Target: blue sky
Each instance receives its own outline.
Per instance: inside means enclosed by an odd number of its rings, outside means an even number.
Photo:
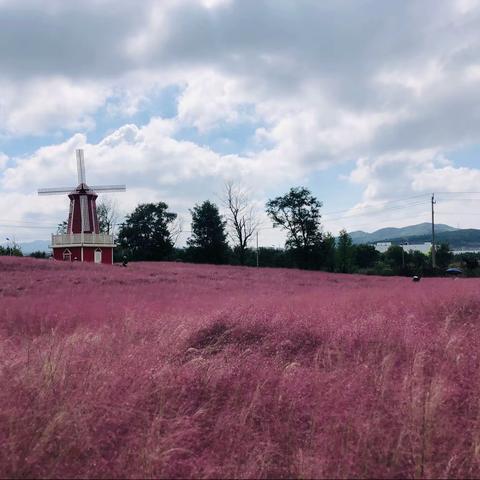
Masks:
[[[219,202],[225,182],[232,180],[248,190],[263,220],[260,243],[281,245],[284,237],[272,228],[262,212],[266,199],[285,193],[291,186],[306,185],[324,204],[324,230],[336,233],[342,228],[372,230],[386,226],[399,226],[427,221],[430,192],[451,192],[438,197],[439,221],[463,227],[480,227],[479,194],[461,194],[480,190],[480,3],[476,0],[436,0],[393,2],[362,0],[351,2],[303,0],[195,0],[133,1],[87,0],[78,4],[56,0],[0,1],[0,8],[0,130],[0,196],[4,212],[0,219],[0,234],[23,241],[48,238],[50,225],[55,225],[66,217],[68,201],[62,197],[37,198],[37,188],[72,184],[75,180],[74,148],[85,148],[88,178],[94,183],[127,183],[127,194],[112,195],[122,216],[141,202],[165,200],[182,218],[186,231],[190,222],[189,207],[208,198]],[[408,200],[420,194],[421,202]],[[398,208],[383,208],[393,202]]]

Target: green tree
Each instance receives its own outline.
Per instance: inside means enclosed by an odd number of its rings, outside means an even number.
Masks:
[[[23,255],[22,251],[19,245],[15,243],[13,243],[13,245],[5,247],[0,246],[0,256],[15,256],[22,257]]]
[[[129,215],[126,218],[125,222],[119,230],[118,239],[121,249],[133,260],[140,260],[155,261],[165,259],[172,251],[173,247],[173,243],[169,229],[170,224],[176,219],[177,215],[168,211],[168,205],[162,202],[137,205],[139,206]]]
[[[192,260],[204,263],[225,263],[228,251],[228,245],[226,239],[227,235],[225,231],[226,223],[219,213],[218,207],[213,203],[207,200],[201,204],[196,206],[191,210],[192,220],[192,236],[187,240]]]
[[[399,273],[403,270],[405,262],[407,261],[407,253],[404,251],[402,246],[396,245],[391,245],[388,249],[384,254],[384,257],[386,261],[391,267],[395,273]]]
[[[449,265],[452,260],[453,256],[448,243],[443,243],[436,249],[435,256],[437,266],[441,269],[446,269]]]
[[[335,271],[336,257],[336,241],[334,236],[330,232],[323,235],[322,241],[320,246],[321,258],[321,265],[329,271],[331,272]]]
[[[307,267],[312,261],[312,257],[319,255],[319,249],[322,239],[320,219],[321,219],[320,209],[322,204],[307,188],[301,187],[291,188],[287,194],[275,198],[268,201],[266,205],[266,211],[273,223],[273,227],[281,227],[287,231],[286,248],[296,251],[300,266]]]
[[[373,245],[364,244],[361,244],[353,246],[353,263],[358,267],[364,269],[373,267],[377,261],[379,257],[379,253]]]
[[[30,257],[39,259],[43,259],[48,258],[48,256],[47,252],[43,251],[34,251],[29,254]]]
[[[339,236],[337,242],[337,270],[343,273],[348,273],[352,271],[353,267],[353,256],[354,250],[351,237],[344,229],[340,231]]]
[[[462,264],[466,269],[470,271],[474,270],[479,267],[479,262],[476,254],[472,253],[466,253],[461,255],[461,260]]]
[[[413,266],[413,271],[417,274],[422,274],[426,268],[428,264],[428,256],[419,251],[415,250],[416,251],[410,251],[408,255],[408,262]]]

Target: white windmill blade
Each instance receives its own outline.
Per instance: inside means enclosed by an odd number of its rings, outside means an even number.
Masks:
[[[58,188],[48,188],[38,189],[38,195],[54,195],[70,193],[75,190],[76,187],[62,187]]]
[[[77,149],[76,151],[77,165],[78,183],[81,184],[86,184],[85,166],[84,161],[84,153],[82,149]]]
[[[91,186],[90,188],[95,191],[98,192],[125,192],[126,190],[126,185],[100,185],[96,186]]]

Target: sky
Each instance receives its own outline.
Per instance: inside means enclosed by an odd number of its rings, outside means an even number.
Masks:
[[[67,196],[37,197],[37,188],[76,186],[75,148],[84,148],[88,184],[127,184],[127,192],[110,194],[122,216],[131,212],[138,203],[165,201],[182,219],[185,231],[190,229],[189,209],[208,198],[220,205],[225,182],[233,181],[248,191],[262,221],[259,244],[281,246],[284,237],[263,214],[265,202],[297,186],[307,186],[322,203],[322,230],[337,234],[340,229],[372,231],[379,228],[430,221],[430,196],[435,191],[436,221],[462,228],[480,228],[480,113],[480,0],[348,0],[163,0],[159,1],[95,0],[71,1],[59,0],[0,0],[0,239],[13,238],[18,241],[47,240],[57,224],[67,217]]]

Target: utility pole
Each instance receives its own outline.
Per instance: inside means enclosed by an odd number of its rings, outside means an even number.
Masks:
[[[259,267],[259,254],[258,237],[258,229],[256,232],[256,266]]]
[[[434,193],[432,193],[431,201],[432,227],[432,268],[435,269],[436,267],[436,260],[435,255],[436,257],[435,236],[435,232],[434,211],[434,206],[436,203],[434,195]]]

